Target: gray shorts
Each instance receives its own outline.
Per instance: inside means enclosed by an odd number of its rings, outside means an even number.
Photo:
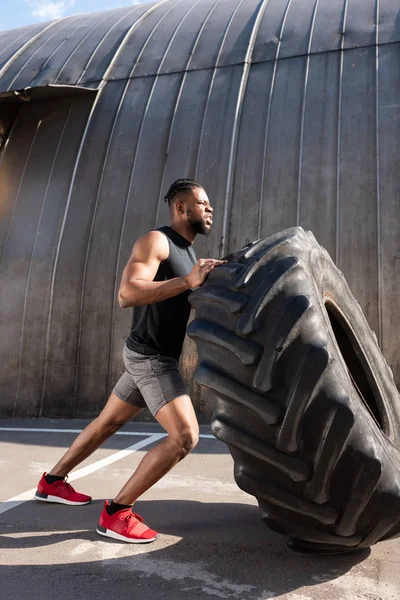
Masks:
[[[180,374],[178,360],[161,355],[150,356],[137,353],[131,350],[125,345],[123,351],[123,358],[126,370],[115,385],[113,392],[118,398],[135,406],[143,408],[147,405],[153,416],[166,404],[179,396],[186,395],[187,391]]]

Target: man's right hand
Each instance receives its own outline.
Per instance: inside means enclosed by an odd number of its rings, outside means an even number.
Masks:
[[[195,265],[192,270],[186,278],[189,286],[191,289],[195,289],[203,284],[207,276],[215,267],[227,262],[223,260],[209,259],[199,259]]]

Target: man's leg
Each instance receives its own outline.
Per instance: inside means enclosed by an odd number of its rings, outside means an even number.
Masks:
[[[185,395],[173,400],[162,407],[157,413],[155,417],[168,434],[166,438],[146,453],[139,465],[134,473],[114,499],[115,503],[127,505],[132,505],[136,500],[140,496],[160,479],[195,447],[198,441],[199,427],[193,406],[189,396]]]
[[[155,417],[167,432],[168,436],[145,455],[134,473],[111,503],[107,501],[101,514],[96,532],[103,536],[131,543],[147,543],[156,540],[157,532],[149,528],[137,514],[131,511],[131,507],[138,497],[153,485],[193,449],[197,443],[199,430],[194,410],[189,396],[181,395],[166,404],[157,412]]]
[[[85,428],[77,437],[69,449],[48,474],[51,475],[65,477],[71,470],[94,452],[107,439],[131,419],[137,415],[142,409],[118,398],[114,393],[112,393],[100,415]]]
[[[77,465],[90,455],[109,437],[124,425],[129,420],[140,412],[140,407],[119,399],[113,392],[100,415],[85,428],[75,440],[69,449],[49,473],[44,473],[38,484],[34,498],[40,501],[60,503],[70,505],[81,505],[88,504],[91,500],[90,496],[78,492],[69,484],[64,481],[65,476]]]

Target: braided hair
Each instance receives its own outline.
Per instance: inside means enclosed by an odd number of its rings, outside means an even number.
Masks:
[[[201,184],[194,180],[187,178],[179,179],[174,182],[170,187],[165,197],[165,202],[167,202],[170,207],[172,204],[181,194],[196,188],[202,188]]]

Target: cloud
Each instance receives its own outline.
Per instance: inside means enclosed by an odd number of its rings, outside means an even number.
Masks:
[[[49,0],[27,0],[27,3],[31,9],[32,15],[42,21],[58,19],[62,17],[68,9],[74,5],[74,0],[61,0],[53,2]]]

